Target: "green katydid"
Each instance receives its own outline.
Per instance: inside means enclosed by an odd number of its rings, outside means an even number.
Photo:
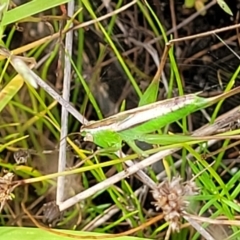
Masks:
[[[143,151],[136,146],[135,140],[146,142],[152,144],[162,144],[165,142],[171,143],[171,136],[151,134],[168,124],[181,119],[194,112],[240,92],[240,86],[228,92],[219,95],[215,97],[207,98],[199,97],[198,94],[191,94],[145,105],[143,104],[149,103],[150,98],[152,102],[156,98],[158,86],[158,80],[163,66],[161,65],[151,84],[145,92],[141,99],[141,105],[144,105],[137,108],[122,112],[102,120],[91,122],[85,126],[83,125],[80,131],[81,135],[84,136],[86,141],[91,141],[103,148],[110,148],[121,149],[122,143],[124,140],[137,153],[143,154]],[[22,77],[32,83],[35,88],[37,84],[43,87],[47,92],[67,109],[74,116],[81,121],[82,118],[76,109],[67,102],[49,86],[36,75],[21,59],[10,54],[9,51],[3,48],[1,54],[10,58],[13,65]],[[195,137],[189,136],[181,136],[178,138],[174,137],[172,143],[189,141],[194,140],[200,140]]]
[[[156,131],[170,123],[177,121],[196,111],[209,106],[219,101],[229,97],[239,92],[240,92],[240,86],[234,89],[214,97],[207,98],[199,97],[198,94],[191,94],[161,101],[150,104],[126,111],[117,114],[99,121],[91,122],[87,125],[81,127],[81,135],[85,136],[85,141],[91,141],[103,148],[112,148],[120,149],[123,141],[125,142],[137,153],[143,154],[142,150],[137,147],[135,143],[135,140],[146,142],[152,144],[162,144],[166,138],[166,135],[149,134]],[[194,137],[188,136],[181,136],[178,140],[178,142],[185,141],[196,140]],[[169,134],[168,139],[172,137]]]

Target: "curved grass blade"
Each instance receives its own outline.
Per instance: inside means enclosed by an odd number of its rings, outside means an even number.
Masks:
[[[6,26],[10,24],[18,21],[24,18],[25,18],[29,17],[33,15],[44,11],[55,7],[62,4],[69,2],[71,0],[50,0],[52,1],[46,0],[43,0],[39,1],[31,1],[6,12],[2,20],[2,26]]]

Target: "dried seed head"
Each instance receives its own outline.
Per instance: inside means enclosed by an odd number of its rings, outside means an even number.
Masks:
[[[11,200],[13,199],[13,195],[12,197],[11,193],[13,190],[14,189],[12,185],[11,185],[14,174],[9,172],[2,177],[0,177],[0,213],[4,205],[7,200]]]
[[[183,212],[188,205],[190,203],[186,200],[185,196],[190,196],[195,195],[198,193],[198,189],[195,184],[195,183],[191,181],[187,182],[184,184],[181,177],[174,177],[170,182],[167,180],[163,181],[156,189],[152,191],[153,197],[153,198],[157,201],[153,203],[158,211],[160,208],[163,212],[165,220],[170,222],[170,225],[173,231],[179,231],[180,227],[180,221],[183,214]]]
[[[18,150],[17,152],[15,152],[13,156],[17,164],[25,164],[30,156],[29,152],[27,150],[23,150],[22,149]]]
[[[44,218],[43,220],[44,222],[49,224],[49,226],[54,227],[62,218],[63,216],[61,211],[60,213],[59,207],[56,203],[55,201],[51,201],[53,202],[49,202],[43,205],[43,210]]]

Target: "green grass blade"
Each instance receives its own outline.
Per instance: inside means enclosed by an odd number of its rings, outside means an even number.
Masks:
[[[155,102],[157,99],[158,92],[159,86],[159,80],[157,74],[156,75],[146,90],[143,95],[140,99],[138,106],[142,106]]]
[[[98,25],[100,29],[104,35],[106,39],[106,40],[112,49],[116,56],[118,60],[126,74],[131,83],[135,90],[138,96],[141,98],[142,94],[141,90],[140,89],[130,71],[123,58],[113,42],[111,38],[101,23],[102,22],[97,22]],[[86,0],[84,0],[82,1],[84,5],[93,19],[97,19],[97,17],[92,8],[91,7],[90,2]]]
[[[23,85],[24,82],[22,78],[18,75],[7,84],[0,92],[0,113],[4,108],[15,95],[20,89]]]
[[[36,1],[31,1],[27,3],[6,12],[6,13],[3,17],[2,22],[2,26],[5,26],[18,21],[24,18],[26,18],[33,15],[38,13],[55,7],[62,4],[69,2],[71,0],[50,0],[52,1],[47,0],[43,0],[39,1],[40,0],[34,0]]]
[[[163,64],[164,66],[164,61],[165,61],[164,57],[165,57],[163,53],[163,58],[161,63],[158,68],[157,72],[154,77],[152,81],[146,90],[141,98],[139,103],[138,106],[141,106],[155,102],[157,98],[159,88],[159,84],[162,72],[163,66],[160,66]],[[147,1],[145,3],[149,11],[153,17],[153,18],[156,22],[158,26],[161,31],[161,33],[166,44],[168,40],[167,41],[167,36],[165,30],[163,26],[154,12],[150,6]],[[159,34],[156,28],[155,29],[155,24],[153,24],[152,20],[146,12],[145,15],[146,16],[149,23],[152,27],[154,31],[156,36],[159,36]],[[141,2],[138,2],[139,6],[142,10],[144,13],[143,8]]]
[[[224,0],[217,0],[218,5],[227,13],[232,16],[233,16],[233,14],[231,10]]]

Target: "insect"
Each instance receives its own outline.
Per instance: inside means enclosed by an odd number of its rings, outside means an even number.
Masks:
[[[180,136],[177,140],[175,136],[151,134],[170,123],[177,121],[196,111],[211,105],[217,102],[240,92],[240,86],[228,92],[224,93],[217,96],[208,98],[199,97],[198,94],[191,94],[161,101],[126,111],[117,114],[102,120],[94,122],[91,122],[81,128],[81,133],[85,138],[86,141],[91,141],[104,148],[108,148],[113,147],[120,150],[123,141],[127,143],[136,153],[144,154],[142,150],[135,145],[135,140],[146,142],[152,144],[163,144],[166,140],[171,142],[171,136],[175,141],[179,141],[181,142],[193,139],[195,138],[188,136]]]
[[[153,102],[153,96],[155,96],[158,89],[158,80],[157,73],[152,82],[144,93],[142,97],[141,101],[143,106],[119,113],[110,117],[83,125],[80,131],[81,135],[84,136],[84,140],[93,142],[103,148],[113,148],[116,150],[120,150],[124,141],[137,153],[146,157],[146,154],[136,145],[135,140],[153,144],[164,144],[184,142],[188,141],[199,140],[199,138],[188,136],[175,136],[152,134],[168,124],[172,123],[181,119],[196,111],[209,106],[221,100],[223,100],[239,92],[240,92],[240,86],[227,92],[223,93],[217,96],[208,98],[200,97],[198,93],[181,96],[145,105],[144,104],[149,103],[150,97]],[[84,117],[69,103],[65,100],[40,78],[18,57],[11,55],[7,49],[1,49],[1,54],[10,58],[13,65],[22,77],[30,82],[34,82],[33,87],[36,85],[40,85],[44,89],[82,123],[85,122]],[[162,71],[158,70],[158,75]],[[161,70],[161,64],[159,68]]]

